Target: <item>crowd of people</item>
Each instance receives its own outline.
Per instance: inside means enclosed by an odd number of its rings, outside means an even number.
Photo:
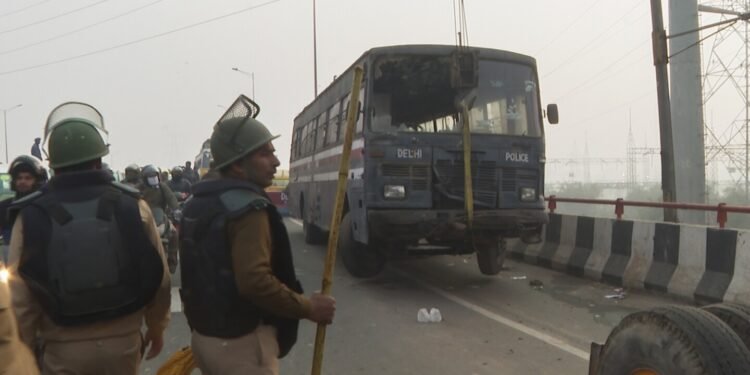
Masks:
[[[197,364],[204,374],[279,374],[278,360],[289,352],[296,341],[298,322],[303,319],[329,325],[334,317],[335,299],[318,293],[305,296],[296,275],[285,223],[262,189],[271,185],[278,163],[269,130],[252,116],[223,118],[214,126],[210,146],[214,159],[210,176],[200,181],[188,161],[185,166],[170,169],[171,179],[153,166],[128,165],[123,182],[116,182],[102,159],[110,150],[102,137],[103,117],[92,105],[76,102],[62,103],[51,112],[44,130],[48,148],[40,151],[38,139],[32,149],[32,156],[20,156],[11,163],[9,171],[15,196],[0,203],[0,230],[10,252],[3,257],[10,276],[0,281],[0,374],[137,374],[142,359],[155,358],[164,348],[164,333],[170,323],[171,275],[180,267],[182,283],[180,293],[192,338],[190,344]],[[52,178],[39,161],[44,150],[47,154]]]

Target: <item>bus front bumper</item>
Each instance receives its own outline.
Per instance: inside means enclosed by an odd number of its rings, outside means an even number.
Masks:
[[[458,240],[465,238],[467,230],[467,218],[465,210],[423,210],[415,209],[393,210],[378,210],[370,209],[368,213],[369,230],[371,238],[383,241],[415,241],[423,238],[437,242]],[[474,233],[507,238],[533,236],[541,233],[541,227],[549,221],[547,213],[542,209],[498,209],[494,210],[478,210],[474,212],[473,223]]]

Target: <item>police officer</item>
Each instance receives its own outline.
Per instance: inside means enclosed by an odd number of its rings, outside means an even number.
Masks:
[[[200,176],[196,170],[192,168],[192,164],[190,161],[186,161],[185,164],[183,172],[185,178],[192,184],[196,183],[200,180]]]
[[[140,171],[140,167],[136,164],[129,164],[125,169],[125,176],[124,183],[136,188],[140,188],[140,178],[141,180]]]
[[[35,375],[39,374],[35,360],[30,350],[19,339],[16,321],[11,309],[11,300],[8,287],[5,278],[0,276],[0,374],[25,375]]]
[[[190,194],[191,190],[191,183],[183,176],[183,172],[182,167],[176,165],[171,171],[171,175],[172,177],[168,184],[170,188],[177,196],[179,201],[184,201]]]
[[[279,162],[271,141],[276,138],[258,121],[249,117],[222,119],[214,128],[211,138],[211,149],[219,174],[217,178],[199,182],[193,186],[193,197],[186,203],[181,228],[181,257],[182,293],[185,313],[192,330],[192,346],[198,366],[206,373],[213,375],[236,374],[278,374],[278,357],[286,355],[296,340],[298,320],[305,319],[327,324],[332,321],[336,304],[331,297],[315,294],[309,299],[304,296],[295,274],[290,243],[282,219],[262,189],[270,185]]]
[[[25,155],[20,155],[11,162],[9,173],[11,177],[10,187],[15,193],[14,197],[0,201],[0,233],[2,234],[4,245],[10,244],[11,231],[12,227],[8,217],[8,209],[14,201],[33,193],[46,183],[48,176],[47,172],[38,159],[34,157]],[[3,254],[0,262],[4,263],[7,262],[7,247],[3,245]]]
[[[142,168],[141,172],[142,180],[139,186],[144,199],[153,211],[159,209],[165,214],[172,217],[179,208],[178,202],[174,194],[167,184],[161,180],[159,171],[152,165],[147,165]],[[178,241],[176,229],[165,220],[169,219],[164,218],[166,227],[170,231],[167,235],[168,245],[166,249],[167,253],[167,258],[170,272],[175,273],[178,262]]]
[[[44,341],[43,374],[76,374],[133,375],[137,373],[143,347],[150,347],[146,359],[157,356],[163,347],[163,333],[169,321],[170,281],[165,258],[150,209],[136,190],[114,182],[106,172],[101,170],[101,157],[110,152],[98,130],[103,128],[103,118],[96,109],[84,103],[69,102],[56,107],[50,114],[44,131],[48,138],[50,162],[55,174],[45,188],[17,202],[10,211],[20,210],[14,225],[10,252],[11,288],[14,310],[19,326],[20,337],[31,348],[37,339]],[[145,338],[140,334],[145,322]]]

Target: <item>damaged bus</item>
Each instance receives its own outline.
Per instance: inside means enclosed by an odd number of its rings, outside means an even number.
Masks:
[[[543,116],[551,123],[557,123],[557,106],[552,104],[542,111],[535,59],[528,56],[494,49],[431,45],[408,45],[376,48],[367,51],[294,119],[288,191],[290,214],[303,221],[305,241],[309,243],[325,243],[332,216],[354,65],[362,65],[365,70],[351,155],[345,205],[338,244],[343,263],[351,275],[370,278],[382,270],[387,258],[401,255],[476,254],[480,271],[491,276],[500,272],[505,254],[506,238],[518,238],[527,243],[540,242],[543,225],[548,221],[543,200],[545,151]],[[464,155],[471,155],[467,164]]]

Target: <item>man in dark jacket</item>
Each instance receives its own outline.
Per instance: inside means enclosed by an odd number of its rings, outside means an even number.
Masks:
[[[286,355],[296,341],[298,320],[305,319],[324,324],[332,323],[336,302],[330,297],[314,293],[309,299],[303,295],[295,274],[290,243],[283,220],[262,189],[270,185],[279,162],[271,141],[275,137],[259,122],[249,115],[243,117],[222,118],[215,126],[211,139],[211,149],[218,174],[216,178],[200,182],[193,186],[193,197],[186,203],[180,233],[180,247],[183,303],[185,314],[192,329],[192,348],[202,372],[214,375],[247,374],[279,374],[278,358]],[[242,96],[234,105],[256,105]],[[240,113],[244,111],[228,111],[228,113]],[[251,114],[258,111],[244,110]]]
[[[31,148],[31,155],[39,159],[39,160],[43,160],[42,155],[42,153],[40,145],[41,138],[37,137],[36,139],[35,137],[34,143]]]
[[[7,246],[10,242],[12,225],[8,216],[8,210],[11,205],[15,201],[31,194],[36,191],[47,182],[48,174],[38,159],[27,155],[20,155],[11,162],[9,172],[11,179],[10,187],[15,193],[14,197],[0,201],[0,232],[3,237],[3,246],[1,262],[7,263]]]

